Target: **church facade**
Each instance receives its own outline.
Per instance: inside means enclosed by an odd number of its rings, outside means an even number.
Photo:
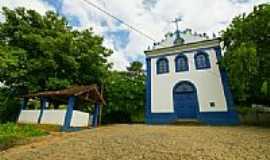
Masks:
[[[228,78],[225,71],[220,67],[218,62],[222,59],[222,51],[220,45],[220,39],[218,38],[209,39],[206,35],[193,34],[190,29],[182,32],[169,33],[165,36],[165,40],[163,40],[159,43],[154,44],[154,47],[145,51],[147,71],[147,91],[145,115],[145,119],[148,124],[161,124],[172,123],[180,120],[197,120],[207,124],[216,125],[227,125],[238,124],[239,122],[234,106],[233,99],[228,82]]]

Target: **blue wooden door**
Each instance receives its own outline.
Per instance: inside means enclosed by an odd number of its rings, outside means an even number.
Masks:
[[[195,87],[189,82],[182,82],[178,84],[175,87],[173,92],[174,106],[175,113],[176,113],[178,118],[196,118],[197,114],[198,106],[197,95]]]

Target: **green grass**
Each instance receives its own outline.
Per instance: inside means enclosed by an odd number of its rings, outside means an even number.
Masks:
[[[5,124],[0,124],[0,150],[3,150],[13,146],[17,144],[21,144],[26,142],[28,138],[34,137],[46,135],[49,133],[45,131],[36,127],[35,125],[20,125],[13,123],[7,123]]]

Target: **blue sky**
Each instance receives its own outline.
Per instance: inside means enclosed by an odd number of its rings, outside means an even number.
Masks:
[[[269,2],[270,0],[88,0],[118,17],[122,19],[126,22],[153,37],[156,41],[160,41],[164,36],[165,33],[175,30],[174,24],[170,22],[175,18],[181,16],[183,20],[180,24],[180,29],[190,28],[194,31],[202,33],[205,32],[209,35],[213,33],[219,34],[218,33],[229,25],[233,17],[245,12],[250,12],[254,5]],[[138,60],[144,62],[144,56],[143,51],[147,49],[148,46],[152,46],[152,41],[142,36],[90,6],[82,0],[0,0],[0,7],[6,6],[10,8],[14,8],[19,6],[34,9],[43,14],[48,10],[52,10],[56,11],[61,15],[66,17],[70,25],[76,29],[81,30],[92,27],[96,34],[98,34],[104,37],[104,45],[114,51],[114,53],[109,59],[109,61],[114,63],[114,69],[120,70],[124,70],[130,61]],[[3,17],[0,14],[0,21],[3,21]]]

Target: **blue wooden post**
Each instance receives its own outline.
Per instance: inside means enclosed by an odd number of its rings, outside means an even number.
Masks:
[[[21,101],[21,108],[17,118],[18,121],[19,119],[19,118],[21,111],[26,109],[28,101],[28,98],[22,98]]]
[[[92,127],[97,127],[98,122],[99,108],[99,104],[97,103],[95,103],[95,107],[93,115]]]
[[[41,97],[40,100],[40,113],[38,119],[38,124],[40,124],[43,114],[44,110],[46,106],[46,98],[45,97]]]
[[[74,105],[75,105],[75,98],[74,96],[70,96],[69,98],[68,96],[68,102],[67,109],[64,122],[64,125],[62,129],[64,131],[68,131],[70,129],[72,117]]]
[[[21,110],[22,110],[26,109],[28,101],[28,98],[24,98],[22,99],[21,100]]]

